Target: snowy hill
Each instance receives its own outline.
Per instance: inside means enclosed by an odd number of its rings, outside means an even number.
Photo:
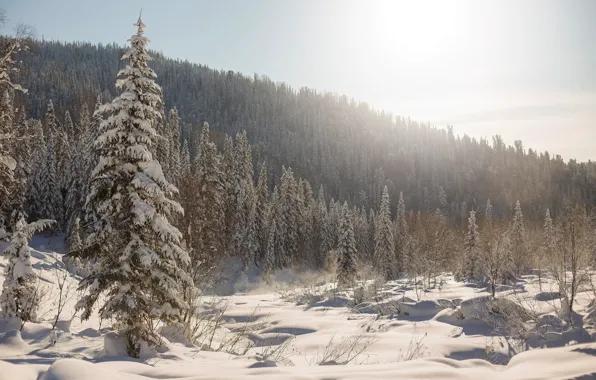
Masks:
[[[70,273],[66,276],[67,302],[54,336],[52,332],[59,292],[57,280],[66,273],[61,261],[61,254],[54,252],[52,247],[60,249],[60,239],[33,238],[32,263],[45,294],[38,323],[27,323],[19,333],[19,321],[0,320],[0,379],[32,379],[55,380],[89,379],[221,379],[257,377],[275,379],[392,379],[396,378],[495,379],[554,379],[596,376],[596,344],[586,323],[583,335],[576,332],[573,336],[557,333],[558,339],[547,338],[553,348],[531,350],[511,357],[511,347],[501,338],[494,336],[486,323],[468,316],[475,300],[484,300],[488,293],[469,284],[459,283],[446,276],[442,287],[421,293],[401,282],[389,282],[381,288],[376,302],[364,302],[354,307],[350,295],[336,291],[332,285],[301,275],[301,283],[271,285],[255,284],[252,291],[221,298],[205,297],[198,329],[203,331],[196,343],[191,345],[173,329],[163,329],[164,345],[155,352],[146,352],[143,359],[134,360],[127,357],[123,346],[105,321],[101,324],[96,314],[83,323],[75,316],[70,323],[78,295],[73,291],[79,279]],[[518,294],[526,300],[534,300],[531,307],[546,311],[557,302],[545,292],[539,294],[532,278],[527,278]],[[581,316],[588,313],[590,294],[580,294]],[[0,266],[5,267],[5,259],[0,257]],[[417,293],[423,299],[417,303]]]

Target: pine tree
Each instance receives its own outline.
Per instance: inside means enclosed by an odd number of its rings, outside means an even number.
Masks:
[[[45,167],[46,151],[46,141],[44,136],[42,123],[38,121],[30,121],[28,125],[29,142],[31,147],[31,159],[30,172],[27,183],[26,200],[26,205],[27,215],[33,219],[38,219],[41,213],[40,207],[40,203],[42,187],[40,182],[41,174]]]
[[[37,198],[38,205],[36,208],[39,212],[39,216],[45,219],[53,219],[58,220],[62,218],[62,196],[60,190],[58,177],[56,171],[56,156],[53,133],[51,132],[47,139],[46,155],[43,168],[39,173],[39,178],[36,180],[39,187],[38,200]]]
[[[268,225],[268,215],[267,211],[268,195],[268,180],[267,169],[264,161],[261,167],[257,186],[255,191],[255,195],[253,205],[251,223],[254,224],[251,234],[251,238],[254,242],[254,249],[255,264],[261,265],[266,255],[268,240],[268,235],[267,231]]]
[[[203,126],[198,154],[194,163],[194,171],[198,186],[193,191],[196,198],[195,206],[187,211],[189,217],[194,219],[192,245],[191,266],[194,267],[200,263],[203,270],[212,269],[221,257],[223,243],[221,233],[223,229],[224,206],[223,201],[224,194],[223,175],[220,169],[220,163],[215,144],[209,140],[209,125],[205,122]],[[197,267],[191,272],[197,276],[193,279],[198,283],[199,268]]]
[[[54,222],[50,220],[41,220],[31,224],[27,224],[23,213],[19,213],[10,245],[4,252],[7,263],[3,285],[2,292],[0,296],[0,304],[5,318],[17,317],[21,319],[22,323],[36,320],[40,294],[37,287],[37,277],[33,271],[30,259],[30,249],[28,245],[28,241],[33,234],[42,230]]]
[[[266,274],[270,274],[275,270],[285,267],[287,262],[287,257],[284,246],[283,235],[283,219],[281,213],[281,207],[277,185],[274,189],[271,200],[269,213],[270,221],[268,236],[267,249],[263,266],[263,272]]]
[[[492,229],[492,205],[489,197],[487,201],[485,212],[485,222],[484,227],[487,231]]]
[[[188,307],[181,296],[182,287],[192,286],[190,278],[181,267],[189,264],[189,255],[180,247],[182,235],[168,220],[169,215],[183,211],[179,204],[167,198],[177,189],[164,178],[160,163],[153,158],[150,147],[158,141],[156,130],[162,116],[162,90],[155,82],[156,75],[148,65],[147,38],[143,36],[144,26],[139,16],[137,33],[130,38],[131,48],[122,56],[128,65],[118,73],[117,87],[122,93],[111,102],[100,109],[109,115],[101,124],[101,133],[95,144],[99,151],[100,159],[94,171],[87,203],[95,210],[99,220],[93,222],[93,231],[87,238],[86,245],[90,247],[83,251],[83,258],[88,257],[99,262],[81,282],[79,289],[88,291],[77,304],[77,309],[83,309],[82,318],[87,320],[101,295],[105,294],[106,300],[99,309],[100,318],[114,318],[127,342],[128,354],[138,358],[142,340],[153,346],[160,341],[152,326],[156,319],[166,323],[177,322]]]
[[[169,146],[169,165],[170,171],[168,174],[171,181],[177,184],[177,181],[180,175],[180,162],[181,156],[180,131],[179,116],[176,108],[170,110],[168,120],[168,129],[170,137]]]
[[[513,265],[517,276],[529,268],[529,261],[527,245],[527,240],[523,216],[519,200],[516,203],[513,220],[511,227],[510,235],[512,255]]]
[[[472,278],[476,278],[480,275],[479,270],[480,236],[476,222],[475,211],[470,211],[468,221],[468,231],[464,241],[464,272],[463,274]]]
[[[396,221],[395,244],[396,257],[397,269],[398,272],[404,270],[409,260],[406,249],[407,245],[407,228],[406,213],[405,204],[402,191],[400,192],[397,210]]]
[[[317,206],[313,210],[314,218],[313,216],[314,232],[316,238],[314,244],[316,253],[313,265],[318,268],[322,267],[325,262],[328,252],[333,248],[328,225],[328,215],[323,186],[321,185],[317,198]]]
[[[356,245],[351,217],[347,202],[342,206],[339,230],[338,258],[337,277],[337,282],[339,287],[353,286],[356,276],[356,271],[355,262],[357,254]]]
[[[296,203],[296,189],[293,171],[289,168],[282,168],[281,188],[279,196],[280,210],[280,228],[282,232],[284,249],[283,252],[285,256],[282,262],[287,265],[298,257],[299,237],[299,216]]]
[[[388,190],[387,186],[385,186],[383,192],[379,213],[377,216],[375,236],[375,266],[378,272],[383,276],[385,280],[389,280],[393,279],[396,273],[395,270],[395,251],[394,244],[393,231],[391,220]]]
[[[224,175],[225,194],[225,198],[224,202],[225,206],[225,231],[224,235],[227,242],[225,249],[230,253],[233,249],[233,241],[234,229],[236,225],[236,201],[235,196],[236,176],[234,154],[234,144],[232,138],[226,135],[224,142],[222,161],[222,171]]]
[[[539,285],[541,291],[542,289],[542,269],[544,263],[550,263],[555,257],[555,253],[557,242],[557,238],[552,219],[550,213],[550,211],[547,207],[544,222],[542,248],[541,257],[537,261],[538,265]]]
[[[241,255],[246,264],[255,260],[252,258],[247,258],[244,250],[249,222],[248,219],[253,199],[254,188],[253,179],[253,168],[251,151],[248,143],[248,139],[245,131],[236,135],[236,147],[234,157],[234,168],[235,174],[233,178],[233,190],[235,206],[235,211],[233,233],[232,237],[233,241],[233,251],[235,255]]]
[[[31,173],[31,144],[27,122],[24,108],[21,108],[17,113],[15,121],[15,132],[17,138],[12,149],[16,164],[14,172],[14,184],[10,198],[10,205],[12,216],[16,216],[18,212],[25,212],[25,206],[28,180]],[[11,225],[17,221],[11,218]]]

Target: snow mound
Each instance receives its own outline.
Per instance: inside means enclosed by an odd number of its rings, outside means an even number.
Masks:
[[[122,337],[118,334],[114,332],[109,332],[104,335],[104,350],[103,354],[107,357],[113,357],[122,356],[126,357],[128,356],[126,347],[126,343]]]
[[[516,316],[524,320],[528,319],[527,311],[521,306],[510,300],[503,298],[493,298],[490,296],[482,296],[463,301],[460,305],[460,309],[463,316],[467,319],[477,318],[479,319],[503,317],[503,318]]]
[[[131,376],[128,376],[111,371],[107,371],[103,369],[99,365],[95,365],[89,362],[73,359],[64,359],[55,361],[43,375],[38,380],[77,380],[81,379],[90,380],[124,380],[131,379]],[[36,378],[31,378],[32,380]]]
[[[38,372],[29,367],[22,365],[17,365],[7,362],[0,360],[0,380],[36,380],[38,376]]]
[[[417,303],[401,302],[399,303],[399,307],[400,315],[408,316],[414,318],[432,318],[438,314],[442,310],[446,308],[437,301],[431,300],[424,300],[426,301],[415,302]]]
[[[25,353],[31,350],[30,349],[29,345],[22,339],[20,330],[11,330],[1,335],[0,338],[0,351],[4,354],[9,354],[16,355]]]
[[[187,338],[184,332],[184,326],[181,324],[172,324],[170,325],[166,325],[162,326],[159,330],[160,335],[167,340],[172,343],[177,343],[189,347],[194,346]]]

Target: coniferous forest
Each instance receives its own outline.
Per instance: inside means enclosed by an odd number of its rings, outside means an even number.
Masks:
[[[538,152],[518,141],[508,146],[500,136],[480,140],[456,134],[452,126],[433,126],[379,110],[361,101],[307,88],[295,89],[261,75],[250,76],[169,58],[151,50],[140,17],[128,46],[34,40],[25,34],[0,39],[0,238],[11,244],[4,254],[8,261],[0,305],[5,315],[35,322],[38,300],[27,241],[36,233],[65,237],[65,261],[80,278],[76,308],[84,321],[97,311],[102,319],[110,319],[126,339],[127,354],[139,358],[143,344],[160,345],[154,323],[183,324],[188,334],[197,297],[215,290],[220,285],[251,273],[266,281],[283,269],[333,272],[338,288],[352,288],[370,271],[385,281],[412,278],[416,286],[435,287],[442,272],[452,272],[456,280],[485,284],[494,298],[499,287],[533,273],[541,285],[546,272],[560,284],[564,313],[571,320],[580,286],[596,263],[593,217],[596,200],[596,164],[565,159],[553,152]]]

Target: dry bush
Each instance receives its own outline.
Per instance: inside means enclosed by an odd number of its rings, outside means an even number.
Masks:
[[[260,361],[268,361],[279,362],[283,363],[288,364],[290,363],[290,359],[296,352],[296,348],[292,346],[296,338],[294,337],[284,341],[284,342],[278,345],[262,346],[260,351],[257,355],[257,359]],[[275,341],[277,337],[273,339]]]
[[[343,338],[339,341],[335,341],[335,333],[325,347],[322,353],[318,353],[313,359],[307,361],[309,365],[345,365],[353,361],[361,355],[372,345],[379,340],[374,336],[370,336],[363,332],[356,336]]]
[[[399,362],[414,360],[426,357],[428,354],[428,348],[424,343],[427,337],[427,332],[423,336],[413,336],[411,339],[405,352],[401,349],[398,358]]]

